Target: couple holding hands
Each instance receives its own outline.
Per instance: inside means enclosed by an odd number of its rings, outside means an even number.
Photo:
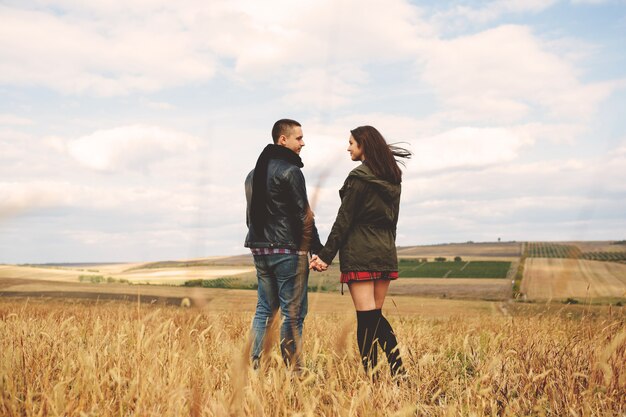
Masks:
[[[410,158],[411,152],[388,144],[378,130],[370,126],[358,127],[350,132],[348,151],[352,160],[361,164],[350,172],[340,191],[341,205],[325,246],[321,244],[307,196],[300,152],[304,144],[301,124],[288,118],[275,122],[272,132],[273,143],[266,146],[245,181],[248,231],[245,244],[252,251],[258,279],[258,301],[252,327],[252,359],[254,368],[258,367],[263,351],[270,347],[264,345],[266,331],[277,316],[279,308],[284,320],[280,330],[281,352],[286,364],[298,371],[303,367],[301,353],[303,324],[308,305],[307,293],[309,270],[324,271],[339,252],[341,276],[340,281],[348,286],[357,313],[357,341],[361,360],[366,372],[370,373],[377,365],[378,345],[385,352],[393,377],[404,375],[405,371],[392,327],[381,312],[390,281],[398,278],[398,266],[395,242],[400,200],[402,174],[395,157]]]

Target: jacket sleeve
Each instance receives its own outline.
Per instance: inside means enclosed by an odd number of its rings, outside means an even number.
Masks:
[[[252,183],[254,170],[252,170],[247,176],[244,182],[244,187],[246,199],[246,226],[250,229],[250,207],[252,192]]]
[[[293,202],[296,209],[298,224],[295,226],[302,230],[302,236],[299,250],[304,251],[313,251],[315,254],[322,247],[317,229],[314,222],[314,215],[309,205],[308,201],[304,176],[299,168],[294,168],[289,174],[287,182],[290,193],[293,197]]]
[[[320,252],[322,250],[323,246],[320,240],[319,234],[315,224],[314,218],[313,214],[312,233],[311,240],[310,251],[312,254],[316,254]]]
[[[355,213],[361,202],[363,185],[361,181],[349,177],[345,182],[342,189],[343,193],[339,210],[337,216],[325,245],[323,249],[318,253],[318,257],[327,264],[330,264],[346,239],[354,222]]]

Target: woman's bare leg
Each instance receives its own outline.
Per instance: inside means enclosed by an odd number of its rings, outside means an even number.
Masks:
[[[356,310],[357,320],[357,341],[361,360],[365,370],[369,374],[376,368],[378,347],[374,344],[377,328],[379,311],[377,310],[374,295],[374,281],[349,282],[349,289]]]
[[[375,281],[359,281],[355,282],[348,283],[349,290],[356,310],[359,311],[367,311],[376,309],[375,290]]]
[[[389,287],[390,281],[388,280],[382,280],[381,279],[373,281],[374,285],[374,289],[375,309],[382,309],[387,293]]]

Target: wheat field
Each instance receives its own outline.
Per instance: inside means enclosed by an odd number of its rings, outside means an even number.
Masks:
[[[576,305],[570,310],[543,310],[520,305],[502,314],[454,314],[438,317],[424,317],[417,314],[390,315],[410,377],[397,383],[389,378],[385,359],[379,362],[379,378],[372,383],[360,368],[354,339],[355,321],[350,312],[310,313],[305,323],[304,356],[306,371],[298,376],[285,369],[275,346],[269,351],[263,368],[255,371],[248,365],[248,333],[252,315],[249,311],[209,311],[205,309],[149,305],[117,301],[105,303],[13,299],[0,299],[0,415],[5,416],[293,416],[481,416],[485,415],[620,416],[626,412],[626,317],[623,308],[584,308]]]
[[[545,258],[527,258],[525,265],[525,272],[521,287],[522,292],[530,299],[540,300],[551,299],[564,299],[568,297],[576,297],[581,299],[594,298],[611,298],[622,299],[626,298],[626,265],[617,263],[575,259]]]

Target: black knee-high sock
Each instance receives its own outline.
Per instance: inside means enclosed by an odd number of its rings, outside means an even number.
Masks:
[[[371,310],[367,311],[357,311],[357,341],[359,348],[360,355],[362,363],[366,372],[375,368],[377,364],[377,347],[374,343],[377,331],[376,330],[378,319],[378,315],[377,310]]]
[[[396,337],[390,324],[382,314],[381,308],[376,310],[378,316],[377,320],[378,322],[377,331],[375,336],[378,340],[379,345],[382,347],[385,353],[393,376],[405,372],[400,354]]]

